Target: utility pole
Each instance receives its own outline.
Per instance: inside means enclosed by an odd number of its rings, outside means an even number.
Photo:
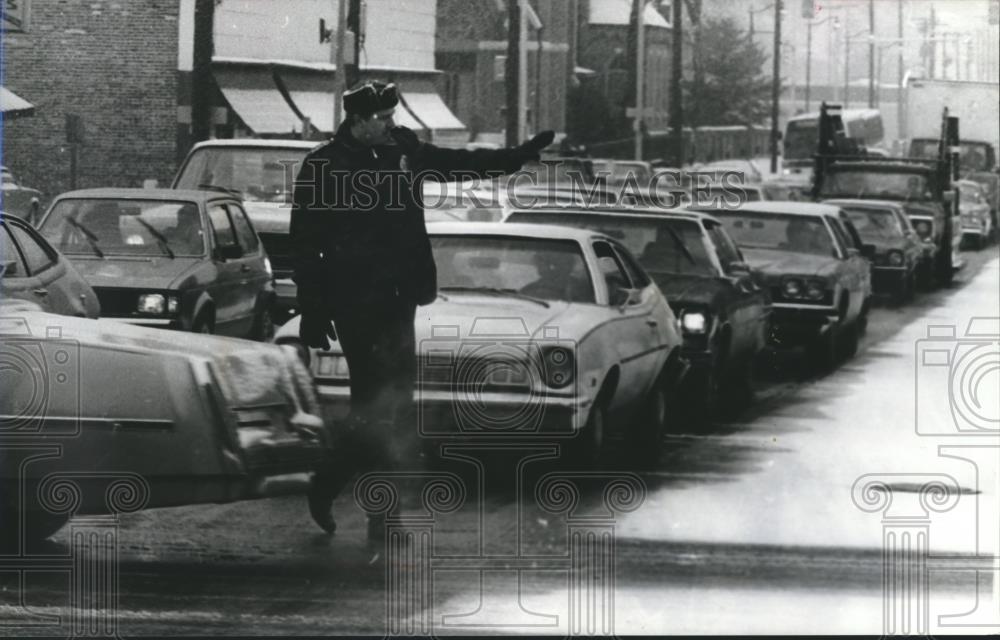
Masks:
[[[902,86],[904,77],[904,72],[903,51],[904,47],[903,36],[903,0],[897,0],[897,35],[899,42],[897,64],[897,91],[896,95],[897,111],[897,126],[898,138],[903,138],[899,133],[903,132],[904,110],[904,99],[905,87]]]
[[[772,97],[771,114],[771,155],[770,170],[772,174],[776,174],[778,170],[778,140],[779,132],[778,123],[780,88],[780,63],[781,53],[780,49],[781,37],[781,14],[782,0],[775,0],[773,59]]]
[[[637,20],[636,43],[636,82],[635,117],[633,123],[634,129],[635,159],[641,161],[643,157],[643,121],[644,99],[645,67],[645,24],[644,20],[645,0],[634,0],[636,5]]]
[[[333,0],[334,8],[338,16],[336,40],[332,51],[334,59],[337,89],[334,98],[333,128],[335,132],[343,119],[341,97],[349,86],[348,71],[345,62],[346,57],[345,52],[347,27],[348,5],[347,0]]]
[[[930,8],[929,37],[930,50],[929,57],[929,77],[933,80],[936,76],[936,51],[937,47],[936,32],[936,17],[933,3]]]
[[[346,21],[347,30],[353,34],[353,49],[351,53],[352,62],[346,65],[346,79],[348,87],[352,87],[360,80],[360,52],[364,37],[363,31],[364,23],[364,11],[365,3],[361,0],[347,0],[349,4]]]
[[[508,30],[507,55],[505,67],[505,86],[506,90],[505,115],[506,146],[512,147],[519,145],[519,98],[517,94],[520,85],[519,72],[520,64],[519,60],[520,54],[520,0],[509,0],[507,4],[508,12],[507,26]]]
[[[875,31],[874,8],[874,0],[869,0],[869,48],[868,59],[869,65],[868,81],[869,79],[868,104],[869,108],[874,108],[875,104],[874,64],[875,64],[874,56],[875,52]]]
[[[683,12],[681,0],[674,0],[672,7],[673,11],[672,78],[670,104],[670,124],[673,137],[673,146],[675,153],[675,166],[679,168],[684,165],[685,156],[684,149],[682,95],[681,85],[682,81],[683,25]]]
[[[518,61],[518,86],[517,93],[518,103],[517,138],[518,142],[526,140],[527,124],[527,84],[528,78],[527,43],[528,37],[526,13],[529,9],[526,5],[527,0],[508,0],[512,3],[519,4],[518,28],[518,44],[519,48]]]
[[[805,106],[805,111],[809,112],[810,102],[811,76],[811,57],[812,31],[813,23],[811,19],[807,23],[807,45],[806,68]]]
[[[850,58],[850,43],[851,35],[845,32],[845,45],[844,68],[844,109],[848,108],[850,96],[849,78]]]

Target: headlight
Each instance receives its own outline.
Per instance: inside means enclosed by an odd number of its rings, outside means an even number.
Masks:
[[[897,250],[893,250],[888,253],[888,261],[889,265],[897,267],[903,265],[905,261],[905,258],[902,252]]]
[[[796,279],[788,279],[783,284],[783,291],[785,296],[791,298],[798,298],[802,293],[802,283]]]
[[[805,294],[808,299],[815,301],[822,300],[826,294],[825,283],[821,281],[809,281]]]
[[[273,272],[271,263],[268,257],[264,257],[264,267],[267,274],[269,278],[273,278]]]
[[[561,346],[550,346],[542,348],[542,353],[544,361],[544,372],[547,385],[554,388],[561,388],[570,384],[575,379],[575,361],[573,353],[569,348]]]
[[[139,296],[138,301],[137,309],[139,313],[161,315],[163,314],[167,306],[166,298],[161,294],[144,294]]]
[[[702,334],[706,332],[707,328],[707,319],[704,313],[698,312],[687,312],[682,314],[681,321],[681,326],[684,332],[694,334]]]

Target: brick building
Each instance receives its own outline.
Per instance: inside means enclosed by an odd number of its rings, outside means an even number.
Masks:
[[[20,31],[8,29],[3,36],[3,86],[34,106],[33,115],[3,120],[3,163],[14,171],[24,183],[51,196],[71,188],[71,147],[67,140],[67,116],[79,116],[83,140],[78,146],[77,187],[104,185],[139,186],[145,177],[168,181],[175,168],[178,77],[178,22],[181,0],[147,0],[140,2],[121,0],[21,0],[29,10]]]

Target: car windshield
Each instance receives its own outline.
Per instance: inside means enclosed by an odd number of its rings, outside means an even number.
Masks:
[[[710,276],[718,275],[718,271],[710,259],[705,246],[701,226],[693,220],[663,217],[641,217],[553,212],[520,211],[512,213],[508,218],[509,222],[520,222],[561,225],[594,230],[616,239],[637,257],[644,269],[654,276],[658,274],[705,275]]]
[[[582,303],[595,303],[595,297],[590,275],[580,247],[576,241],[501,236],[467,235],[431,235],[431,241],[438,272],[438,288],[445,293],[457,291],[508,292],[545,300],[558,300]]]
[[[859,170],[848,170],[832,171],[824,177],[819,196],[826,198],[846,198],[875,197],[908,200],[926,200],[933,197],[927,177],[922,174]]]
[[[725,210],[716,211],[716,216],[720,218],[733,239],[743,248],[777,250],[826,256],[834,255],[834,242],[827,227],[821,217],[785,214]]]
[[[205,253],[203,223],[198,204],[193,202],[120,199],[81,199],[61,199],[54,206],[39,230],[52,245],[65,254],[201,256]]]
[[[788,123],[784,143],[784,158],[788,160],[793,159],[798,160],[811,159],[816,151],[818,140],[818,119],[792,121]]]
[[[216,188],[230,191],[247,201],[258,202],[291,203],[293,181],[309,149],[301,148],[281,148],[205,147],[195,151],[183,168],[175,186],[179,189],[207,189]]]
[[[882,209],[864,208],[846,208],[845,210],[863,240],[870,240],[874,241],[891,239],[903,237],[903,230],[897,217],[892,211]]]
[[[961,142],[959,148],[960,167],[963,172],[974,171],[990,171],[988,160],[989,156],[988,147],[985,143]],[[930,139],[918,139],[911,142],[910,153],[911,157],[934,159],[938,157],[938,141]]]
[[[691,191],[696,205],[711,206],[721,203],[731,206],[750,201],[758,201],[762,200],[760,190],[751,186],[738,184],[731,186],[714,185],[707,187],[697,187]]]

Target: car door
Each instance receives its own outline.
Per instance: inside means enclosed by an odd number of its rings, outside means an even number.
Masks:
[[[730,323],[732,334],[731,354],[735,356],[753,355],[766,344],[768,315],[767,308],[767,294],[754,280],[749,271],[742,273],[733,273],[732,264],[745,264],[743,257],[720,223],[713,220],[705,220],[704,225],[725,278],[730,282],[729,293],[726,297],[724,311]]]
[[[41,240],[25,225],[16,221],[7,225],[8,231],[20,251],[29,274],[35,286],[32,290],[32,294],[39,303],[43,300],[46,310],[63,315],[87,316],[87,305],[94,302],[87,299],[88,294],[93,296],[92,290],[82,282],[82,278],[73,270],[69,268],[67,262]]]
[[[847,317],[846,321],[851,322],[860,315],[862,309],[871,292],[871,266],[869,262],[860,252],[861,247],[860,238],[854,238],[848,232],[844,222],[837,216],[827,216],[826,218],[831,227],[840,257],[841,265],[839,281],[849,292]],[[852,225],[851,229],[856,233]]]
[[[4,296],[24,300],[38,304],[46,311],[51,311],[51,307],[40,278],[32,276],[28,270],[23,255],[11,236],[8,225],[5,221],[0,227],[0,280],[0,293]]]
[[[637,291],[626,304],[620,299],[616,299],[617,295],[625,296],[634,286],[619,255],[608,241],[596,240],[592,244],[609,296],[608,305],[612,311],[612,319],[607,323],[604,337],[616,355],[619,368],[619,378],[615,395],[609,408],[613,412],[628,410],[645,390],[641,385],[647,376],[643,373],[656,353],[652,348],[654,327],[649,323],[655,320],[651,315],[652,298]]]
[[[244,276],[242,269],[242,252],[225,202],[214,201],[208,204],[208,213],[213,245],[211,258],[216,269],[215,278],[207,288],[215,306],[214,333],[233,336],[238,334],[240,322],[240,307],[239,300],[241,284]]]
[[[259,239],[242,207],[237,202],[230,202],[227,206],[234,226],[235,234],[243,255],[237,260],[241,276],[239,289],[237,295],[238,335],[245,336],[251,332],[256,314],[263,304],[267,304],[266,298],[271,278],[265,265],[265,253]]]

